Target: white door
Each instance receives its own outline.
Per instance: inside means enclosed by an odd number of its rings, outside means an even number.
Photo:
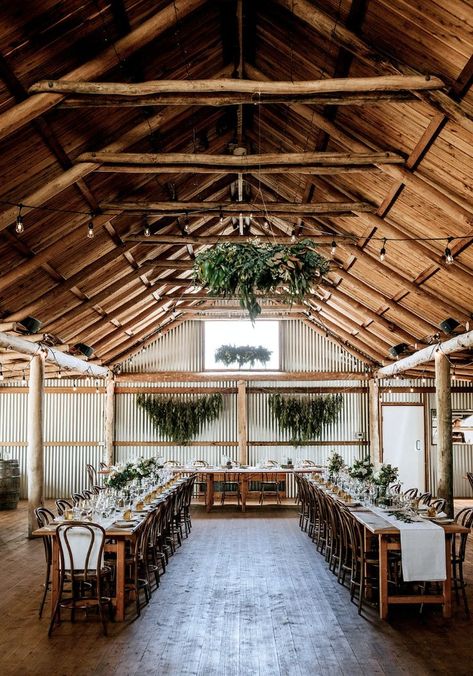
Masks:
[[[399,468],[399,478],[403,485],[404,490],[415,487],[424,492],[425,488],[424,408],[420,405],[382,405],[382,419],[383,461]]]

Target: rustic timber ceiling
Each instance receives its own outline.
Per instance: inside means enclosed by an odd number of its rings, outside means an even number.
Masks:
[[[93,346],[95,362],[115,367],[180,322],[220,311],[226,317],[235,310],[191,286],[192,260],[203,245],[250,235],[290,242],[291,236],[312,236],[332,263],[328,276],[303,306],[288,307],[276,298],[266,300],[265,316],[300,318],[365,361],[369,369],[391,361],[388,348],[403,343],[421,346],[436,340],[440,321],[453,316],[465,331],[472,313],[473,241],[472,173],[473,165],[473,9],[467,0],[183,0],[173,2],[144,0],[39,0],[34,3],[3,3],[0,12],[0,251],[0,330],[22,333],[18,322],[32,316],[42,320],[41,337],[67,351],[79,342]],[[25,365],[20,354],[0,352],[5,377],[18,377]],[[471,376],[473,356],[467,352],[454,356],[458,376]],[[20,212],[25,231],[17,233],[16,220]],[[445,260],[445,247],[452,249],[453,265]],[[95,237],[86,237],[92,219]]]

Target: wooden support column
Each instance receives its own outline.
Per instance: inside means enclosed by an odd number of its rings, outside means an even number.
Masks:
[[[248,465],[247,426],[247,397],[246,382],[242,380],[238,381],[237,406],[238,434],[239,452],[239,461],[241,465]]]
[[[108,377],[106,384],[105,417],[105,456],[104,461],[109,465],[113,465],[115,460],[114,446],[115,426],[115,381],[112,377]]]
[[[377,466],[382,462],[382,450],[380,441],[379,396],[379,386],[376,380],[370,378],[369,383],[369,427],[370,449],[370,460]]]
[[[28,439],[27,460],[28,502],[28,537],[30,537],[37,526],[34,511],[36,507],[43,505],[43,493],[44,475],[43,471],[44,457],[43,434],[43,396],[44,366],[42,356],[38,354],[33,357],[30,364],[30,374],[28,400],[27,439]]]
[[[445,354],[439,350],[435,355],[436,400],[438,435],[437,456],[437,466],[438,482],[437,493],[438,497],[447,499],[446,512],[451,519],[454,515],[453,496],[453,459],[452,426],[451,389],[450,362]]]

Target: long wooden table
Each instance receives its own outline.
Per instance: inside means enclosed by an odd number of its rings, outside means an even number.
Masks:
[[[424,604],[441,604],[443,608],[443,616],[449,619],[452,615],[452,597],[451,556],[452,538],[455,533],[465,533],[469,530],[455,523],[447,524],[440,524],[444,531],[445,539],[446,579],[441,584],[442,592],[438,594],[426,594],[394,595],[389,593],[388,578],[388,552],[401,550],[400,537],[400,532],[398,528],[368,508],[355,508],[351,510],[355,519],[363,526],[367,543],[373,537],[378,538],[379,554],[379,614],[381,619],[386,619],[388,615],[389,605],[398,604],[411,604],[415,603]]]
[[[225,469],[227,468],[194,468],[193,471],[204,477],[206,484],[206,493],[205,497],[206,511],[210,512],[214,504],[215,494],[215,481],[228,481],[228,475],[237,475],[240,489],[241,507],[242,511],[245,512],[249,489],[249,485],[250,481],[260,481],[271,480],[278,481],[279,476],[284,477],[298,473],[309,473],[322,472],[321,467],[313,467],[291,468],[276,467],[272,468],[260,468],[254,467]],[[176,468],[176,471],[190,471],[181,469]]]

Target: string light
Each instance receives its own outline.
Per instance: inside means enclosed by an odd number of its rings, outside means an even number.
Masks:
[[[380,249],[379,256],[381,262],[384,262],[386,255],[386,247],[385,249],[386,243],[386,238],[384,238],[382,248]]]
[[[24,231],[24,225],[22,215],[21,217],[22,204],[19,204],[18,208],[20,209],[16,218],[15,230],[17,234],[22,234]]]
[[[3,368],[1,364],[0,365],[0,381],[3,381],[4,379]]]
[[[291,236],[291,241],[292,243],[296,243],[297,242],[297,238],[294,230],[293,229]]]
[[[222,209],[220,209],[220,215],[219,224],[223,226],[224,220]]]
[[[91,219],[88,224],[87,238],[92,239],[94,238],[94,224],[92,218],[92,213],[91,215]]]
[[[144,231],[144,236],[146,237],[150,237],[151,234],[149,225],[147,224],[145,224]]]
[[[454,263],[454,259],[450,246],[452,239],[450,236],[447,241],[447,245],[445,249],[444,255],[445,257],[445,262],[450,265]]]
[[[334,256],[336,252],[337,245],[335,240],[333,240],[331,244],[331,255]]]

